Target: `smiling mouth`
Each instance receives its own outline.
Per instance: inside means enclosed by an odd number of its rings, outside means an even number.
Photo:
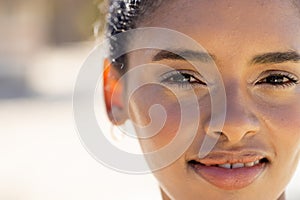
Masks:
[[[247,153],[243,154],[217,153],[213,153],[205,158],[201,159],[193,159],[188,161],[187,163],[192,172],[199,178],[203,179],[209,183],[221,189],[228,190],[236,190],[241,189],[248,186],[252,183],[265,172],[268,167],[271,163],[268,158],[260,154],[252,153]]]
[[[228,169],[234,169],[248,167],[252,167],[263,163],[267,163],[269,162],[267,158],[263,158],[261,159],[257,159],[253,161],[249,162],[228,162],[220,164],[207,164],[199,162],[195,160],[192,160],[188,162],[191,165],[202,165],[208,167],[218,167]]]

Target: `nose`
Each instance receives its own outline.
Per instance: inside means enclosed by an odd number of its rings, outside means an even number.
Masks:
[[[216,115],[216,119],[210,119],[215,121],[214,122],[206,124],[205,129],[208,134],[214,137],[226,137],[227,141],[233,144],[238,143],[247,137],[251,136],[255,134],[259,131],[259,121],[254,112],[251,108],[252,108],[251,103],[242,92],[238,92],[238,90],[232,90],[227,93],[228,89],[226,92],[226,108],[225,121],[217,118],[220,115]],[[223,127],[220,123],[224,122]]]

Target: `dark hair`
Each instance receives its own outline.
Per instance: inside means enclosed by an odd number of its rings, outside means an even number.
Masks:
[[[126,70],[127,66],[126,54],[116,58],[115,51],[116,53],[116,49],[122,49],[126,48],[126,41],[122,40],[123,41],[118,41],[117,37],[114,37],[116,34],[124,32],[128,30],[136,28],[138,24],[145,16],[149,16],[151,12],[157,7],[158,7],[162,0],[110,0],[109,5],[109,9],[107,17],[106,36],[109,40],[110,46],[109,53],[110,53],[109,57],[114,66],[121,66],[123,67],[118,67],[118,71],[123,74]]]
[[[125,49],[127,44],[126,40],[119,41],[115,36],[119,33],[125,32],[131,29],[137,28],[139,22],[150,15],[154,10],[156,8],[161,4],[163,0],[109,0],[109,6],[107,18],[106,31],[106,36],[109,40],[110,47],[109,48],[109,57],[111,61],[117,69],[121,74],[127,71],[127,63],[126,54],[118,57],[116,55],[116,48],[126,53]],[[298,0],[291,0],[291,2],[296,8],[300,10],[300,5],[299,7],[300,1]]]

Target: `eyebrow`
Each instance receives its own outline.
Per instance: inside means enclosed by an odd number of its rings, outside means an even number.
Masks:
[[[215,60],[215,56],[213,54],[209,54],[209,53],[190,50],[172,50],[174,51],[166,50],[161,50],[151,59],[154,61],[158,61],[166,59],[169,60],[198,60],[204,62],[211,62]],[[275,63],[292,62],[296,62],[300,61],[300,55],[298,52],[294,51],[287,51],[285,52],[272,52],[256,55],[250,60],[250,63],[254,65],[257,64],[270,64]]]
[[[257,55],[252,58],[250,62],[252,64],[268,64],[274,63],[293,62],[298,62],[300,59],[300,54],[295,51],[288,51],[286,52],[273,52]]]
[[[213,61],[214,56],[208,53],[204,52],[195,51],[191,50],[162,50],[157,53],[157,54],[153,56],[152,61],[158,61],[166,59],[169,60],[198,60],[204,62],[209,62]]]

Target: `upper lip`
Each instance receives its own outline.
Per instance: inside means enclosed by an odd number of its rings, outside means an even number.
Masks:
[[[265,159],[269,162],[269,159],[265,153],[257,151],[249,150],[246,150],[242,151],[215,151],[211,152],[206,156],[204,158],[194,157],[196,158],[192,160],[200,163],[206,165],[220,165],[228,163],[232,164],[237,163],[248,163],[263,159]]]

